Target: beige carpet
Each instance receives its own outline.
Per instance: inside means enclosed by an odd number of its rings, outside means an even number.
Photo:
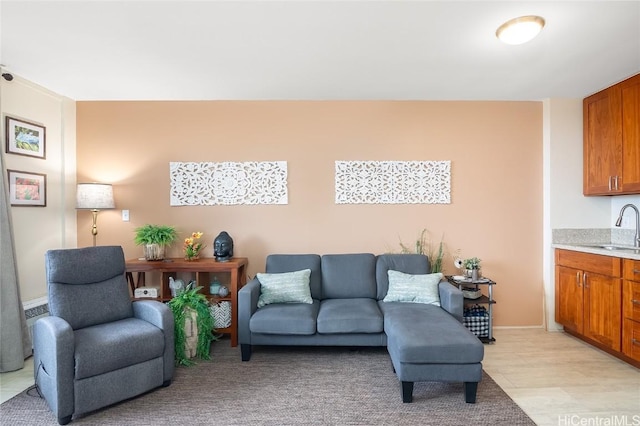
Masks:
[[[300,348],[256,347],[250,362],[241,362],[239,348],[231,348],[227,339],[213,344],[211,361],[198,361],[197,366],[177,368],[172,386],[158,389],[144,395],[74,419],[71,424],[86,425],[339,425],[534,425],[533,421],[512,401],[486,373],[479,386],[477,404],[465,404],[462,383],[415,383],[414,403],[402,404],[399,383],[394,373],[385,348],[368,348],[352,350],[348,348]],[[35,391],[23,392],[0,406],[0,423],[10,425],[57,425],[56,419]]]

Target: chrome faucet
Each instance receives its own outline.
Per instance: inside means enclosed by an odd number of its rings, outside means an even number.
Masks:
[[[632,204],[627,204],[622,207],[617,220],[615,224],[616,227],[620,227],[622,220],[624,212],[626,208],[630,207],[635,210],[636,220],[636,225],[634,241],[634,247],[640,247],[640,212],[636,206]]]

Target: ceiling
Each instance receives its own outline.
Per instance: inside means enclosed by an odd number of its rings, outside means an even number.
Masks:
[[[0,62],[6,71],[76,100],[539,100],[549,98],[582,98],[640,71],[640,1],[360,1],[149,1],[58,1],[0,0]],[[534,41],[518,46],[504,45],[495,38],[495,29],[509,18],[533,14],[543,16],[548,24]]]

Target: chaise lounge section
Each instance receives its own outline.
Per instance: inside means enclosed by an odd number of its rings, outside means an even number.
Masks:
[[[412,254],[388,254],[376,256],[369,253],[347,254],[275,254],[267,256],[265,274],[259,274],[238,292],[238,322],[242,361],[249,361],[254,346],[269,345],[344,346],[386,346],[395,372],[402,384],[401,389],[403,402],[413,402],[413,382],[424,381],[464,382],[465,386],[465,402],[472,403],[476,402],[477,385],[482,376],[483,345],[462,323],[463,296],[459,290],[442,279],[442,274],[431,274],[427,256]],[[303,288],[305,275],[308,295],[299,292]],[[277,288],[287,288],[281,294],[277,294]],[[300,285],[292,283],[300,278]]]

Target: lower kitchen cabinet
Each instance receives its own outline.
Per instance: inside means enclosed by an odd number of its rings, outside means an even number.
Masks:
[[[613,257],[560,249],[555,251],[556,271],[555,277],[556,293],[555,320],[564,326],[565,330],[611,353],[621,353],[622,315],[622,259]]]

